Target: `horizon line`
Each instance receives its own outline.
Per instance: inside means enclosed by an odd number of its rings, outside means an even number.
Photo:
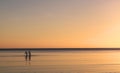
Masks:
[[[120,50],[120,48],[0,48],[0,50]]]

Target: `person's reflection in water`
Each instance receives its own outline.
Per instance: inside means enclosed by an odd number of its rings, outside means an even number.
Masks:
[[[25,55],[25,59],[27,62],[27,55]]]

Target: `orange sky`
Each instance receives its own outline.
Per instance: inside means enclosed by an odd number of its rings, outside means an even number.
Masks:
[[[0,1],[0,16],[1,14],[0,21],[0,48],[65,48],[92,48],[92,47],[96,48],[100,48],[104,47],[109,48],[114,48],[112,47],[119,48],[120,46],[120,38],[119,40],[120,34],[119,35],[120,29],[120,1],[118,0],[58,0],[32,0],[34,1],[26,0],[7,0],[3,1]]]

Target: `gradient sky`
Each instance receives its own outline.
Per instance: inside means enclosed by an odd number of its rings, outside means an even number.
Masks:
[[[91,47],[97,48],[95,47],[100,48],[104,47],[107,48],[111,47],[111,48],[115,47],[119,48],[120,46],[120,0],[0,0],[0,48],[51,48],[64,48],[62,47],[69,48],[93,48]]]

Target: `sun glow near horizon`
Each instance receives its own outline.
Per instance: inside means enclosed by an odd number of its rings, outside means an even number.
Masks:
[[[105,47],[107,48],[116,47],[114,48],[119,48],[120,41],[119,37],[120,37],[119,31],[120,33],[120,1],[116,0],[90,0],[92,1],[86,0],[71,0],[67,1],[62,0],[58,1],[54,0],[37,0],[31,1],[27,0],[25,1],[23,0],[19,1],[11,0],[8,0],[4,1],[0,1],[1,12],[0,13],[1,14],[0,21],[0,35],[1,33],[0,40],[0,48],[94,48],[92,47],[99,48]]]

